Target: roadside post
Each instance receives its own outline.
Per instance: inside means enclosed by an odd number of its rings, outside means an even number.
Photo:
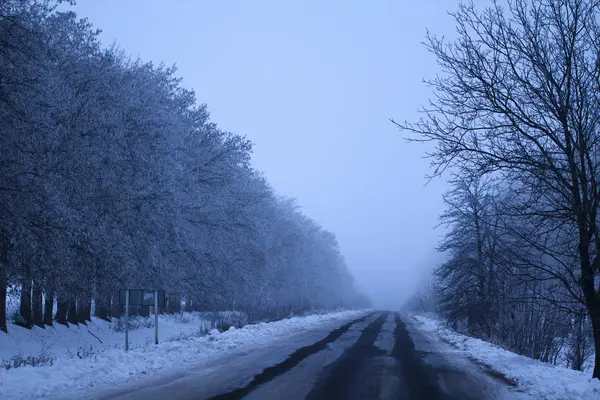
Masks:
[[[164,307],[165,303],[165,290],[124,289],[119,290],[119,303],[125,305],[125,351],[129,351],[129,310],[130,306],[154,306],[155,322],[155,344],[159,344],[158,333],[158,313],[159,307]]]
[[[154,302],[155,322],[155,343],[157,346],[159,342],[158,335],[158,291],[155,291],[154,294]]]
[[[129,290],[127,290],[125,296],[126,296],[125,305],[125,351],[127,352],[129,348],[129,341],[128,334],[129,328],[128,330],[129,322]]]

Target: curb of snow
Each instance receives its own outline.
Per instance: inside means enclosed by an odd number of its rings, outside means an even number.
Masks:
[[[440,322],[434,319],[419,315],[411,315],[417,321],[421,330],[435,334],[442,341],[454,347],[492,374],[497,375],[508,384],[525,393],[532,395],[536,399],[561,400],[600,399],[600,380],[592,379],[589,372],[582,372],[556,366],[513,353],[488,342],[457,333],[447,328]]]

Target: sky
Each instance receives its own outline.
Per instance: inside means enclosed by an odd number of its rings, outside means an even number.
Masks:
[[[454,31],[453,19],[447,13],[457,8],[457,0],[295,1],[123,0],[78,0],[74,10],[102,30],[101,40],[106,46],[116,42],[128,53],[140,59],[177,65],[184,86],[195,90],[199,101],[208,105],[212,119],[222,129],[245,135],[255,144],[253,166],[264,173],[276,191],[296,199],[306,214],[337,235],[342,251],[359,287],[371,298],[377,307],[397,309],[442,258],[434,249],[443,232],[435,227],[443,207],[440,196],[447,187],[443,178],[425,184],[430,162],[423,157],[428,145],[406,143],[405,136],[388,119],[413,120],[419,118],[418,109],[427,102],[432,93],[421,81],[439,72],[435,59],[422,45],[427,29],[436,34],[451,36]]]

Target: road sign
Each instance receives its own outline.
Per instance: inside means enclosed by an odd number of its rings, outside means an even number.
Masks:
[[[155,290],[133,289],[121,289],[119,292],[119,303],[124,305],[126,302],[126,292],[129,292],[129,306],[155,306],[155,303],[158,303],[158,307],[165,307],[165,290]]]
[[[121,289],[119,292],[119,303],[125,305],[125,350],[128,351],[129,347],[129,331],[128,327],[129,319],[129,306],[154,306],[155,318],[155,344],[158,344],[158,307],[165,307],[165,294],[164,290],[153,290],[131,289]]]

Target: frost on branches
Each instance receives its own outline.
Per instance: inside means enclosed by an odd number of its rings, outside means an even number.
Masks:
[[[58,10],[55,1],[1,1],[0,6],[0,231],[0,330],[8,330],[7,318],[23,326],[86,323],[94,312],[100,319],[118,315],[117,290],[124,287],[165,288],[168,297],[167,312],[179,311],[183,300],[187,310],[240,309],[253,318],[272,318],[315,308],[332,308],[365,304],[364,298],[356,291],[334,236],[301,213],[293,201],[275,194],[263,176],[250,166],[251,144],[245,137],[221,130],[210,120],[206,105],[197,102],[194,92],[183,88],[174,68],[132,59],[117,48],[103,49],[98,40],[98,33],[86,20],[78,19],[73,12]],[[7,289],[16,288],[20,306],[16,315],[6,315]]]

